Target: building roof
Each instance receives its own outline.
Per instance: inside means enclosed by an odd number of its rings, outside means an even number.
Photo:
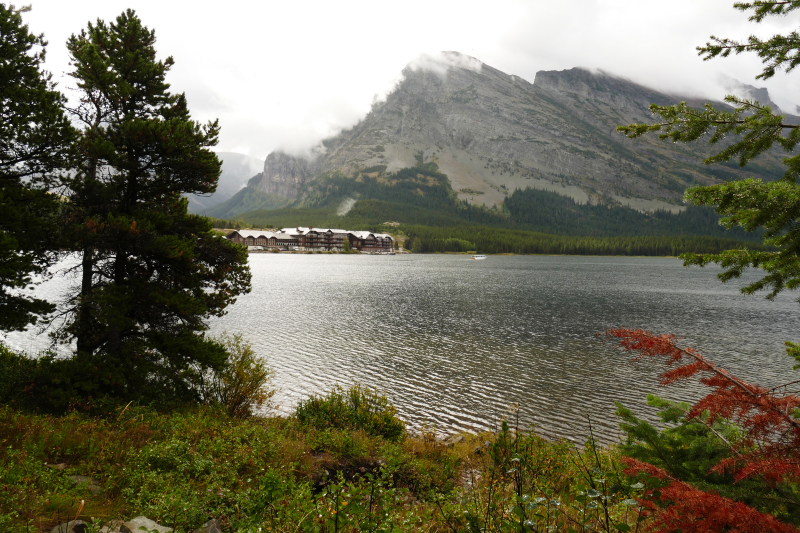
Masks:
[[[350,234],[358,238],[363,240],[372,236],[377,239],[392,239],[390,235],[386,234],[374,233],[367,231],[350,231],[341,229],[325,228],[314,228],[300,227],[298,228],[283,228],[278,232],[255,230],[236,230],[227,236],[230,240],[234,234],[238,234],[243,238],[264,238],[268,239],[274,237],[278,240],[283,240],[296,239],[300,236],[305,235],[312,231],[314,232],[325,233],[329,231],[335,234]]]
[[[360,239],[367,239],[370,235],[377,239],[392,239],[390,235],[386,234],[378,233],[374,233],[367,231],[353,231],[349,233]]]
[[[229,238],[237,232],[241,237],[246,238],[252,237],[255,238],[264,237],[268,238],[273,234],[272,232],[257,230],[236,230],[228,236]]]
[[[280,230],[282,233],[286,233],[296,235],[303,235],[307,234],[311,232],[321,233],[325,233],[329,231],[335,234],[344,234],[349,233],[347,230],[331,228],[298,227],[294,228],[283,228]]]
[[[230,239],[233,235],[238,233],[242,238],[264,238],[268,239],[274,237],[279,240],[296,239],[296,236],[283,233],[275,232],[251,230],[237,230],[228,235]]]

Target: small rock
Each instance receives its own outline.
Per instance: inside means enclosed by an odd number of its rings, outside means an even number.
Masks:
[[[47,464],[46,466],[53,469],[60,471],[62,471],[66,469],[67,465],[66,463],[59,463],[57,464]]]
[[[172,529],[158,524],[154,521],[144,516],[138,516],[131,520],[121,524],[120,529],[121,533],[142,533],[140,528],[144,527],[149,531],[155,531],[159,533],[167,533],[172,531]]]
[[[86,529],[87,525],[84,521],[80,520],[76,520],[60,524],[54,527],[51,531],[51,533],[83,533]]]
[[[463,441],[464,439],[463,435],[453,435],[444,440],[444,444],[451,447]]]
[[[199,528],[195,529],[192,533],[222,533],[220,525],[217,519],[212,519]]]

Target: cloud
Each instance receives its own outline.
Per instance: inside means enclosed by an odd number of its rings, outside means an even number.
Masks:
[[[450,68],[461,68],[471,70],[477,72],[481,71],[483,64],[480,60],[458,52],[450,51],[433,54],[423,54],[414,59],[408,64],[408,68],[414,71],[428,71],[433,72],[441,76],[445,76]]]
[[[762,70],[759,59],[749,54],[703,62],[694,48],[705,43],[711,35],[743,39],[752,33],[763,37],[797,28],[800,13],[753,24],[727,0],[672,0],[668,3],[651,0],[571,0],[565,3],[548,0],[494,0],[490,5],[478,0],[407,0],[400,4],[356,0],[247,3],[222,9],[206,0],[198,0],[193,9],[161,0],[136,0],[136,9],[145,24],[156,31],[159,57],[173,56],[176,64],[168,79],[174,92],[186,92],[194,119],[221,119],[220,150],[238,150],[262,158],[279,146],[290,152],[308,152],[323,138],[355,124],[396,85],[405,66],[442,73],[453,67],[480,69],[484,64],[532,82],[538,70],[560,70],[578,67],[607,72],[668,93],[719,99],[727,92],[717,79],[721,73],[747,84],[767,87],[774,101],[786,110],[800,103],[797,90],[800,72],[763,81],[753,79]],[[32,0],[34,10],[23,17],[34,33],[43,32],[48,41],[47,66],[66,92],[75,82],[62,74],[71,70],[63,42],[98,17],[110,21],[131,4],[129,0]]]
[[[341,217],[346,215],[354,206],[356,203],[356,199],[350,198],[345,198],[337,209],[337,215]]]

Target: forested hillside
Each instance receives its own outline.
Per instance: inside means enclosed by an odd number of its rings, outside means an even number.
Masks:
[[[713,210],[690,205],[678,215],[667,211],[644,213],[624,206],[581,204],[568,197],[542,190],[526,189],[514,191],[500,207],[488,208],[459,200],[449,184],[448,180],[435,163],[426,163],[389,173],[382,167],[365,170],[355,180],[336,172],[325,175],[305,186],[305,200],[294,207],[281,209],[265,209],[242,213],[241,221],[256,226],[304,225],[329,226],[373,226],[389,221],[407,224],[441,227],[481,225],[490,227],[533,231],[551,234],[607,237],[622,236],[711,236],[755,241],[758,237],[739,230],[729,231],[720,226]]]
[[[382,167],[366,169],[355,180],[336,172],[327,174],[305,186],[303,202],[295,207],[251,211],[240,216],[239,224],[255,227],[293,227],[300,226],[354,228],[399,232],[410,237],[406,246],[420,252],[455,251],[477,251],[491,253],[542,253],[640,255],[675,255],[686,252],[717,252],[743,241],[757,242],[760,234],[751,234],[739,229],[729,231],[718,224],[718,216],[710,209],[691,205],[678,215],[667,211],[644,213],[624,206],[581,204],[568,197],[551,192],[532,189],[516,190],[499,207],[489,208],[469,203],[459,199],[435,163],[420,163],[416,166],[389,173]]]

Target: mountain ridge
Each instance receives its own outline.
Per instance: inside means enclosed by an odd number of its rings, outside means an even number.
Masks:
[[[618,125],[652,120],[649,104],[673,104],[677,98],[602,72],[594,73],[578,68],[561,71],[539,71],[532,83],[452,51],[441,55],[443,69],[405,68],[400,84],[358,124],[324,140],[313,158],[296,157],[276,150],[265,159],[263,172],[251,179],[236,205],[252,207],[257,201],[242,201],[246,197],[264,197],[267,204],[303,203],[309,184],[326,173],[336,172],[355,179],[366,170],[387,173],[435,161],[459,199],[479,205],[500,206],[511,191],[530,188],[556,192],[580,202],[627,205],[640,210],[680,210],[683,191],[692,185],[706,185],[746,174],[735,165],[705,166],[700,162],[712,152],[707,145],[675,145],[652,138],[630,140],[615,130]],[[748,173],[775,180],[782,172],[780,158],[772,153],[748,166]],[[215,215],[237,215],[235,206],[226,213],[221,205]],[[702,103],[695,99],[681,98],[694,106]]]

